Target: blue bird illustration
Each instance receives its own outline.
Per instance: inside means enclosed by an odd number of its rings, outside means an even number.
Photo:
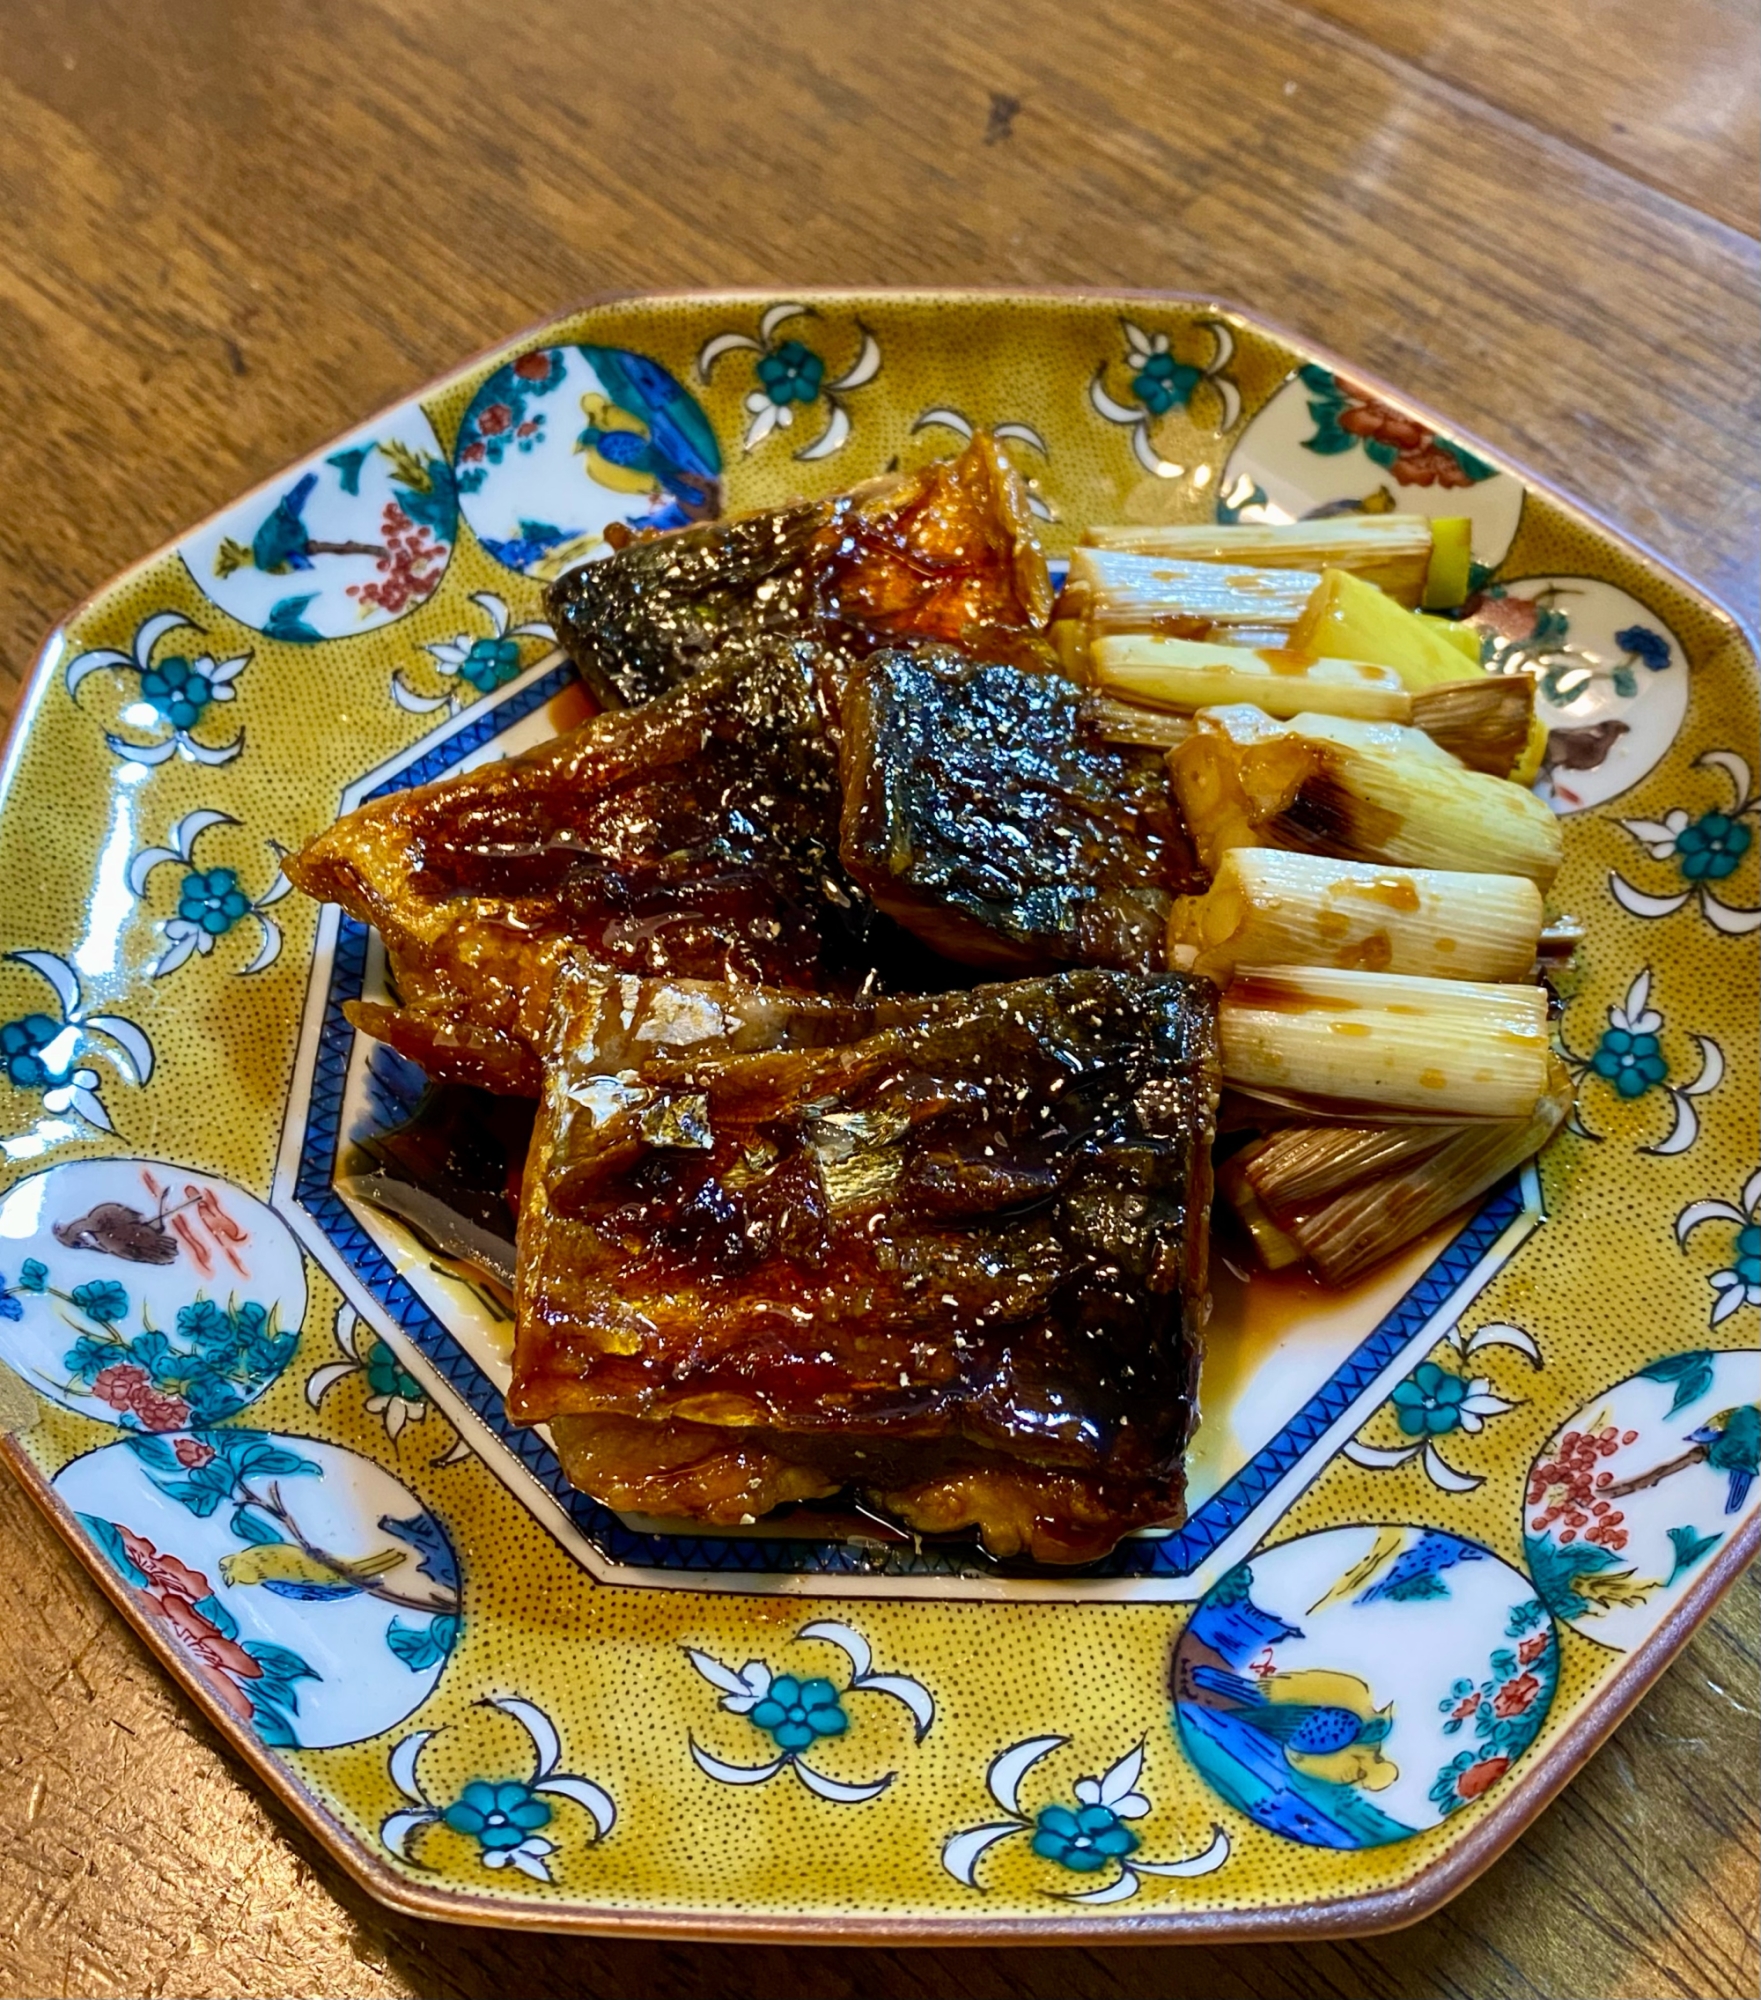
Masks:
[[[644,494],[655,500],[664,492],[673,504],[658,509],[653,525],[678,525],[713,517],[720,505],[720,454],[714,433],[699,406],[664,369],[643,357],[616,349],[583,345],[582,350],[606,393],[589,392],[580,399],[587,423],[575,442],[595,480],[615,490]]]
[[[1328,1756],[1345,1749],[1382,1740],[1390,1728],[1392,1705],[1379,1710],[1367,1707],[1367,1689],[1353,1677],[1316,1670],[1271,1676],[1266,1685],[1203,1663],[1191,1671],[1194,1684],[1252,1711],[1247,1719],[1255,1729],[1281,1743],[1287,1750],[1307,1755]]]
[[[1758,1456],[1761,1452],[1761,1405],[1749,1404],[1725,1410],[1686,1436],[1689,1443],[1698,1447],[1706,1465],[1729,1476],[1725,1513],[1733,1514],[1740,1510],[1758,1473]]]
[[[313,538],[303,519],[303,512],[318,483],[318,473],[307,472],[283,495],[258,527],[248,546],[223,537],[216,559],[216,575],[225,576],[242,567],[254,566],[265,574],[278,575],[312,570],[316,555],[363,555],[377,558],[385,553],[379,544],[354,541],[330,541]]]

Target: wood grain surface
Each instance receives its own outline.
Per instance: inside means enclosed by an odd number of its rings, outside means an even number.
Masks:
[[[0,0],[0,701],[9,704],[45,632],[83,593],[244,487],[478,348],[589,293],[705,285],[1076,283],[1202,289],[1250,306],[1386,375],[1623,523],[1753,621],[1757,608],[1757,13],[1750,0],[1287,0],[785,4],[436,0]],[[1726,1996],[1756,1992],[1758,1600],[1751,1577],[1574,1786],[1503,1861],[1439,1917],[1398,1936],[1307,1948],[852,1953],[510,1939],[392,1917],[363,1898],[241,1779],[15,1489],[0,1481],[0,1984],[4,1995],[981,1995]]]

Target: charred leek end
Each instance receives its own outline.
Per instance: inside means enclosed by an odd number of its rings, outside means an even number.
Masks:
[[[1252,970],[1237,977],[1223,996],[1218,1015],[1224,1080],[1230,1084],[1372,1107],[1383,1105],[1469,1119],[1518,1119],[1530,1116],[1547,1087],[1549,1056],[1545,990],[1531,985],[1473,983],[1329,969],[1284,967]]]
[[[1080,714],[1083,727],[1103,740],[1117,743],[1170,749],[1192,736],[1195,726],[1190,717],[1126,702],[1102,692],[1090,692],[1083,697]]]
[[[1081,546],[1073,552],[1059,610],[1083,618],[1093,634],[1157,632],[1176,637],[1201,638],[1213,635],[1227,640],[1234,629],[1245,627],[1282,633],[1296,621],[1320,580],[1317,573],[1283,568],[1260,568],[1206,561],[1186,561]]]
[[[1433,611],[1454,609],[1462,604],[1468,595],[1472,564],[1471,543],[1472,524],[1466,517],[1436,518],[1431,523],[1433,549],[1423,591],[1422,608]]]
[[[1274,849],[1236,848],[1223,855],[1207,893],[1176,901],[1169,928],[1169,963],[1226,985],[1240,967],[1316,966],[1475,981],[1523,981],[1531,974],[1544,921],[1543,897],[1527,877],[1391,868]]]
[[[1457,623],[1425,618],[1403,607],[1360,577],[1333,567],[1324,572],[1320,583],[1291,632],[1290,647],[1295,650],[1376,663],[1396,671],[1403,685],[1413,691],[1463,678],[1468,669]]]
[[[1529,741],[1535,703],[1534,676],[1520,672],[1509,674],[1482,674],[1415,692],[1412,697],[1412,722],[1470,769],[1501,778],[1511,777]]]
[[[1196,714],[1194,735],[1168,755],[1176,794],[1201,859],[1214,872],[1223,853],[1238,846],[1272,846],[1399,866],[1520,875],[1547,889],[1562,863],[1563,843],[1558,820],[1542,802],[1523,787],[1467,769],[1419,730],[1311,714],[1276,723],[1254,708],[1239,705]]]
[[[1412,702],[1398,675],[1390,669],[1347,658],[1321,657],[1285,649],[1262,649],[1137,634],[1098,638],[1092,643],[1093,683],[1123,698],[1181,711],[1234,703],[1251,703],[1268,715],[1287,718],[1303,713],[1337,715],[1363,721],[1408,721]]]
[[[1557,1058],[1551,1062],[1545,1092],[1527,1119],[1431,1132],[1428,1145],[1413,1145],[1413,1127],[1398,1135],[1330,1130],[1279,1134],[1242,1154],[1240,1178],[1261,1222],[1247,1224],[1257,1252],[1266,1244],[1279,1260],[1268,1269],[1288,1264],[1291,1243],[1329,1285],[1345,1285],[1356,1279],[1476,1199],[1539,1152],[1562,1126],[1570,1109],[1572,1081]],[[1366,1161],[1391,1136],[1397,1143],[1383,1147],[1380,1166],[1341,1180],[1335,1169],[1348,1160]],[[1322,1186],[1331,1168],[1335,1191]],[[1230,1193],[1227,1174],[1219,1182]]]
[[[1211,562],[1312,571],[1333,568],[1349,571],[1384,591],[1399,604],[1412,607],[1419,605],[1433,564],[1434,524],[1414,515],[1392,514],[1273,524],[1090,527],[1082,537],[1086,546],[1191,562]]]

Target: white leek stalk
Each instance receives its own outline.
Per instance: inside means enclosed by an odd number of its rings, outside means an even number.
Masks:
[[[1327,566],[1349,571],[1377,585],[1402,605],[1415,608],[1422,600],[1433,557],[1434,538],[1430,522],[1415,515],[1391,514],[1274,524],[1255,523],[1160,526],[1103,525],[1087,529],[1082,541],[1094,547],[1189,561],[1213,561],[1265,568],[1286,567],[1315,572]]]
[[[1091,647],[1093,682],[1125,699],[1178,711],[1249,702],[1268,715],[1283,719],[1314,712],[1366,721],[1407,722],[1413,701],[1395,670],[1361,661],[1318,657],[1281,648],[1260,649],[1146,634],[1128,634],[1096,638]]]
[[[1273,846],[1409,867],[1522,875],[1546,890],[1562,865],[1563,841],[1557,818],[1534,794],[1514,783],[1467,769],[1420,730],[1311,713],[1276,722],[1252,706],[1238,705],[1196,713],[1194,734],[1168,754],[1176,794],[1204,866],[1214,872],[1224,852],[1238,846]]]
[[[1234,848],[1223,854],[1207,893],[1177,900],[1169,927],[1169,963],[1226,985],[1238,968],[1260,966],[1320,966],[1476,981],[1521,981],[1532,971],[1544,920],[1543,898],[1528,877],[1398,868],[1267,848]]]
[[[1546,991],[1538,986],[1466,982],[1322,968],[1279,967],[1250,970],[1234,979],[1219,1003],[1223,1079],[1229,1084],[1371,1107],[1385,1105],[1470,1120],[1528,1118],[1547,1087],[1549,1058]]]

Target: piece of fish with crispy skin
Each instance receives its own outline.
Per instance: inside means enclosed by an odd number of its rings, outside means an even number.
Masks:
[[[530,753],[373,802],[346,816],[286,864],[297,885],[380,930],[398,1003],[354,1002],[354,1023],[418,1062],[432,1077],[535,1096],[542,1086],[538,1047],[557,967],[579,951],[625,971],[747,981],[775,987],[854,992],[897,941],[837,861],[839,678],[818,646],[768,637],[755,640],[655,703],[602,715]],[[899,953],[899,977],[912,982],[923,975],[908,938]]]
[[[760,635],[820,639],[856,658],[878,643],[937,640],[973,645],[1033,667],[1049,663],[1041,634],[1051,609],[1050,583],[1020,478],[993,439],[981,434],[958,458],[882,478],[827,501],[803,503],[634,539],[611,555],[567,572],[547,590],[547,615],[590,689],[608,706],[648,700]]]
[[[848,870],[885,912],[950,958],[978,966],[1036,968],[1067,961],[1148,972],[1164,965],[1166,928],[1174,896],[1201,886],[1161,756],[1154,749],[1108,742],[1083,722],[1081,688],[1058,673],[1030,674],[950,648],[874,652],[852,673],[843,707],[841,855]]]
[[[924,1528],[977,1527],[990,1551],[1063,1563],[1095,1559],[1129,1528],[1178,1516],[1204,1300],[1210,1142],[1217,1094],[1214,990],[1203,980],[1085,971],[917,1001],[835,1003],[626,982],[577,962],[555,989],[548,1082],[524,1183],[512,1415],[549,1424],[570,1475],[609,1504],[732,1524],[852,1484]],[[633,1062],[646,1023],[653,1054]]]

